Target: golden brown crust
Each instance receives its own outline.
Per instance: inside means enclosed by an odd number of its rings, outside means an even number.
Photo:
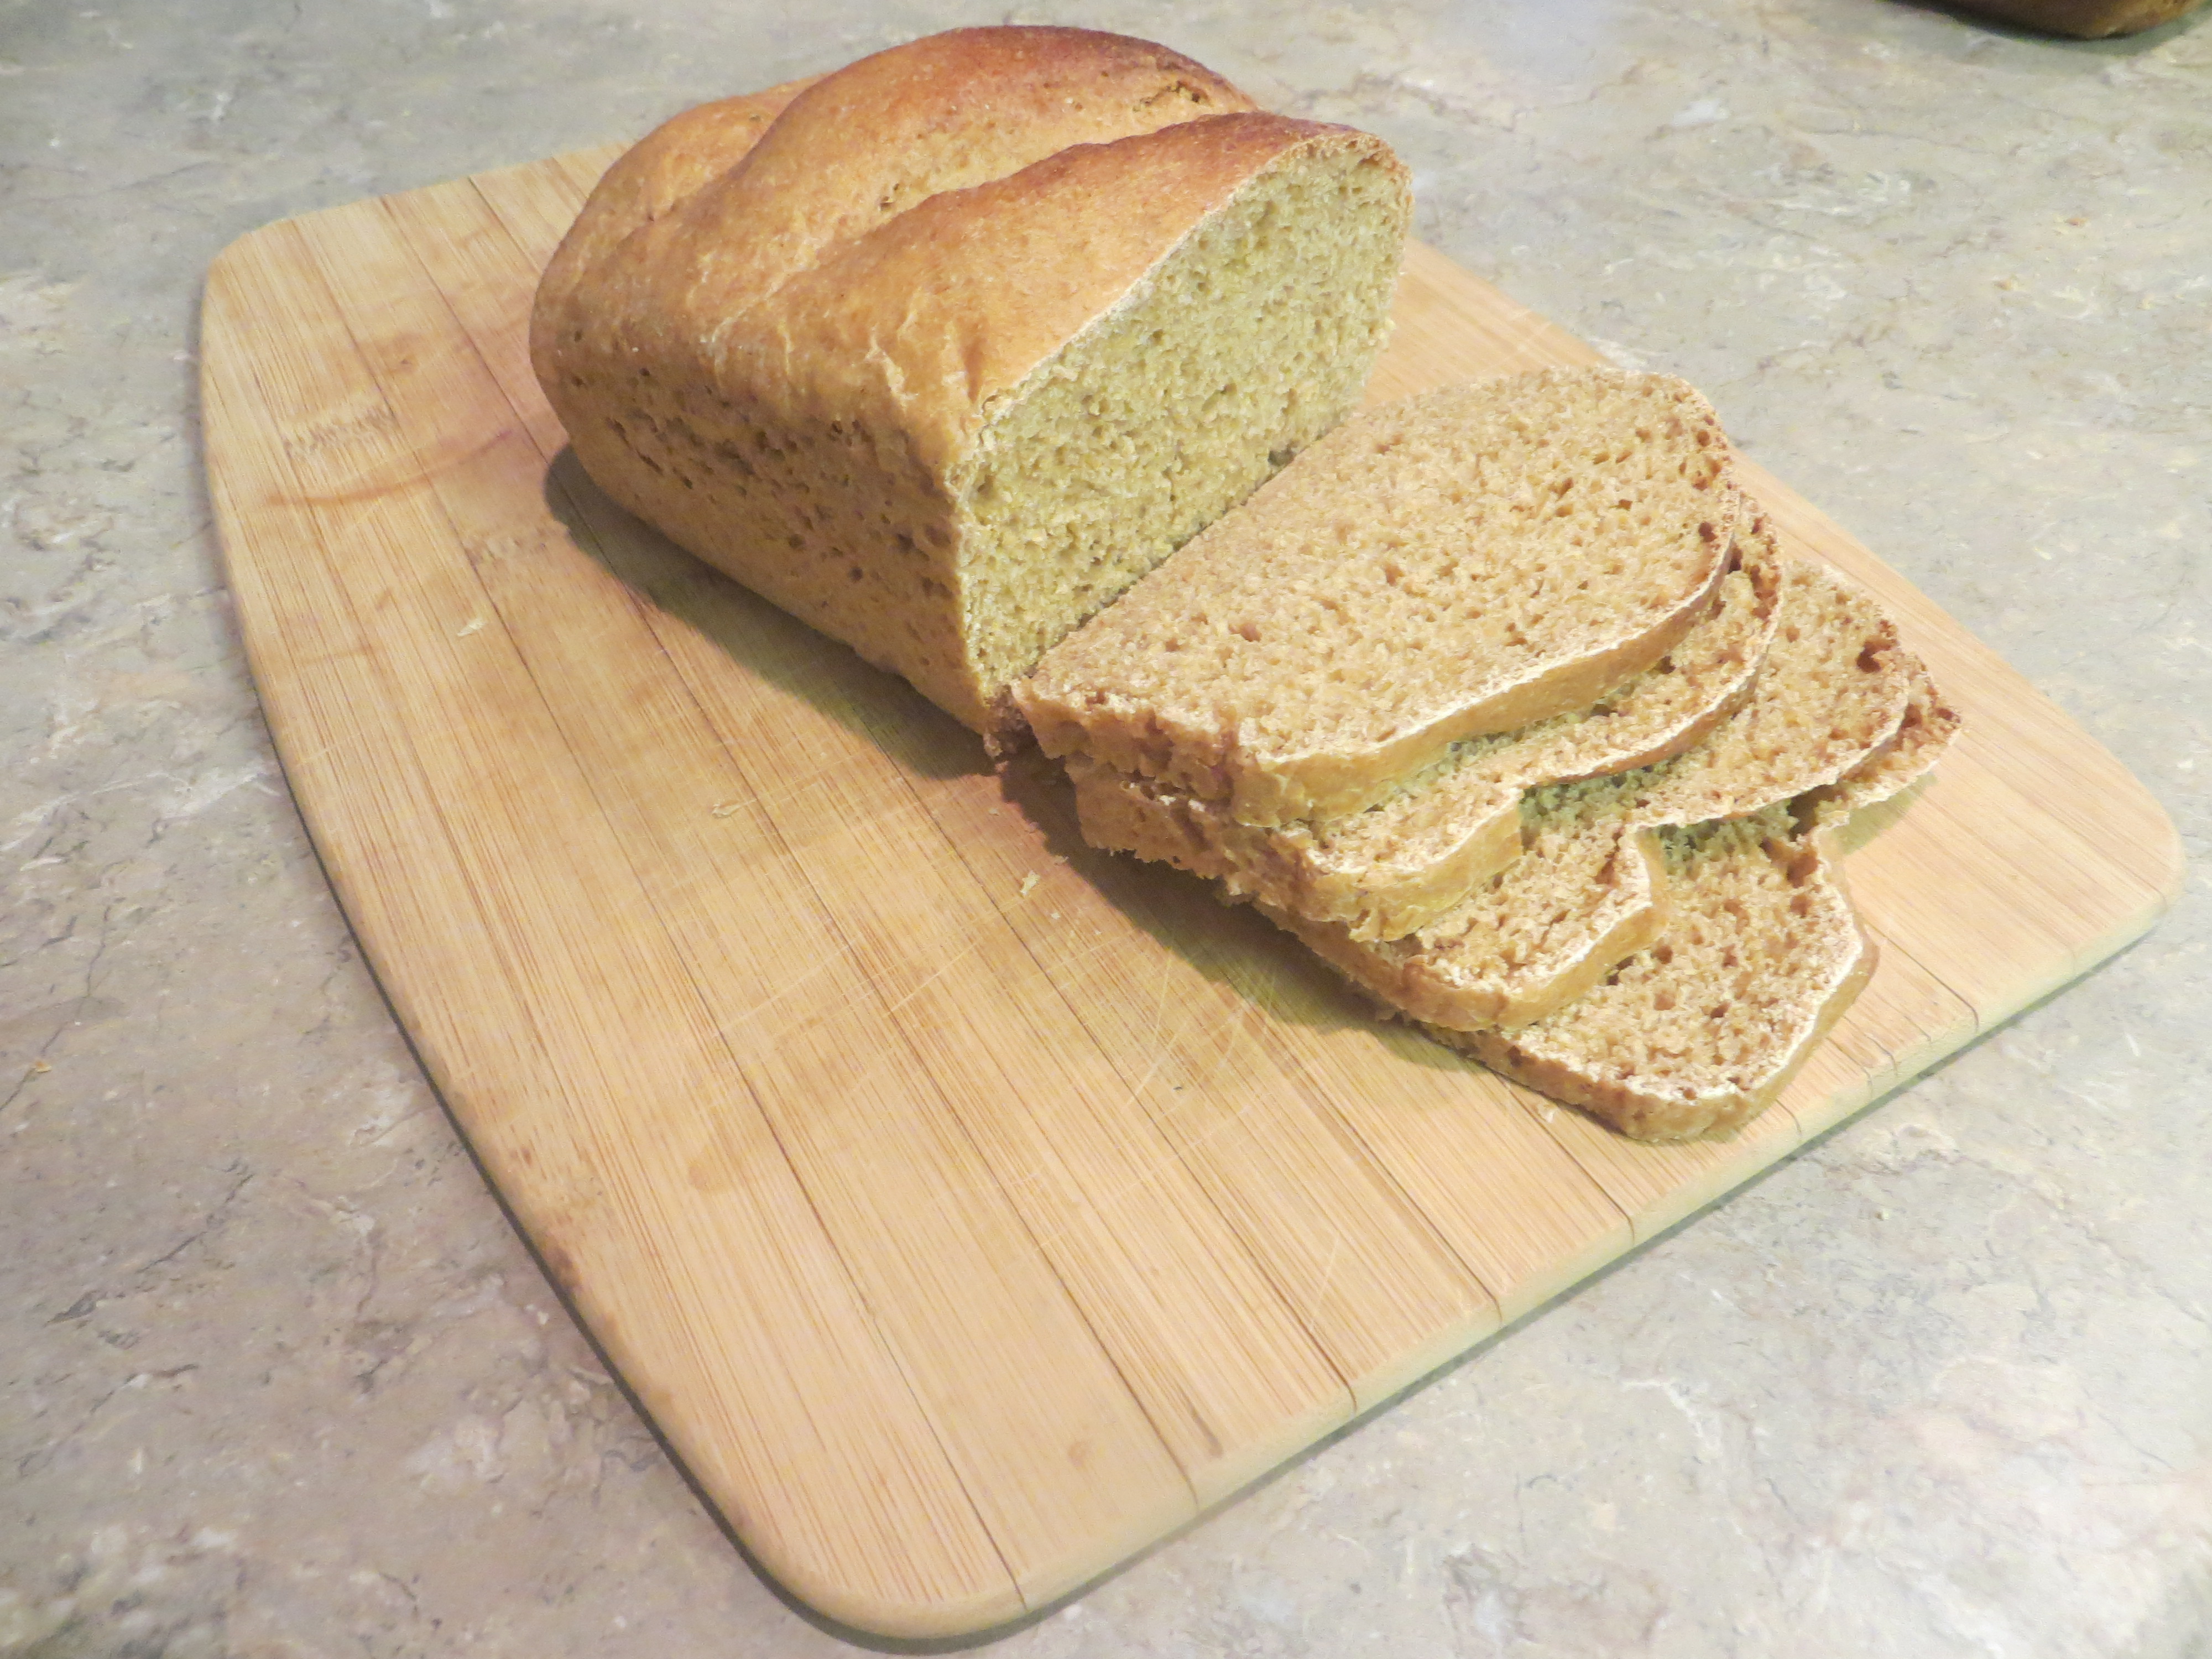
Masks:
[[[754,94],[717,100],[682,112],[664,123],[625,152],[602,176],[542,275],[533,309],[532,360],[551,350],[550,330],[578,282],[632,233],[663,216],[743,160],[789,103],[820,77],[807,77]],[[548,331],[544,342],[536,337],[540,327]]]
[[[605,405],[635,386],[636,368],[678,387],[721,384],[747,351],[766,356],[775,331],[743,328],[741,322],[831,252],[942,194],[1004,179],[1068,147],[1145,133],[1194,116],[1252,107],[1241,93],[1179,53],[1124,37],[1062,27],[956,29],[890,49],[778,94],[705,106],[668,122],[609,171],[550,264],[533,309],[532,362],[587,471],[627,506],[659,522],[672,487],[603,429]],[[787,91],[770,121],[758,119]]]
[[[1242,94],[1191,60],[1147,42],[1091,31],[1050,27],[950,30],[877,53],[798,88],[765,131],[714,167],[742,114],[679,116],[678,131],[663,130],[634,171],[666,184],[672,192],[664,206],[607,247],[583,313],[568,313],[569,327],[608,327],[638,347],[663,330],[685,341],[761,304],[833,246],[869,232],[933,196],[1006,177],[1070,145],[1108,141],[1205,115],[1253,107]],[[616,192],[585,219],[619,218],[627,197]]]
[[[975,440],[993,409],[1073,337],[1112,311],[1176,246],[1255,177],[1286,161],[1345,153],[1395,166],[1382,142],[1364,133],[1261,112],[1208,117],[1146,134],[1063,149],[1007,178],[935,196],[866,235],[847,242],[788,284],[759,344],[771,360],[757,367],[763,377],[784,366],[793,404],[817,416],[832,410],[908,432],[915,461],[932,474],[952,479],[974,453]]]

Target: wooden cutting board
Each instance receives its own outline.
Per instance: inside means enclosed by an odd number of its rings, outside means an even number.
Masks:
[[[987,1629],[1066,1594],[2136,937],[2179,890],[2178,840],[2146,792],[2051,703],[1822,515],[1754,466],[1746,469],[1795,550],[1826,558],[1878,590],[1969,720],[1968,736],[1846,868],[1882,954],[1873,983],[1779,1104],[1730,1139],[1668,1148],[1633,1145],[1373,1018],[1285,936],[1172,872],[1083,848],[1065,789],[1035,757],[994,775],[975,738],[906,689],[688,558],[606,502],[576,468],[526,363],[526,323],[536,275],[612,151],[595,151],[307,216],[244,237],[210,270],[202,331],[207,467],[245,639],[283,766],[343,906],[432,1078],[551,1275],[753,1557],[800,1599],[853,1627],[909,1637]],[[1428,250],[1413,251],[1377,396],[1595,354]]]

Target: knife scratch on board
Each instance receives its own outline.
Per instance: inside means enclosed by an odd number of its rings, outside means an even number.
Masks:
[[[799,975],[780,986],[778,989],[737,1012],[726,1021],[719,1023],[716,1029],[723,1036],[730,1036],[735,1028],[745,1028],[750,1036],[769,1042],[781,1035],[781,1027],[772,1030],[761,1027],[757,1022],[761,1015],[831,969],[833,960],[825,955]]]
[[[949,956],[937,967],[896,1000],[887,1004],[884,1012],[894,1013],[920,995],[933,983],[942,977],[963,959],[977,953],[981,945],[980,940],[971,939],[966,945]]]

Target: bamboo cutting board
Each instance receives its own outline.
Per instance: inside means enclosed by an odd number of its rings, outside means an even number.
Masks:
[[[203,354],[207,467],[246,645],[285,770],[348,916],[438,1088],[571,1304],[757,1560],[804,1601],[857,1628],[908,1637],[985,1630],[1070,1591],[2135,938],[2178,890],[2179,844],[2165,816],[2119,765],[1989,652],[1784,486],[1747,469],[1795,549],[1829,559],[1881,592],[1971,723],[1943,768],[1846,866],[1882,954],[1873,983],[1779,1104],[1729,1140],[1664,1148],[1635,1146],[1371,1018],[1285,937],[1171,872],[1084,849],[1065,789],[1035,757],[994,775],[975,738],[906,689],[690,560],[607,503],[575,467],[526,361],[535,276],[612,150],[571,156],[272,224],[227,249],[207,282]],[[1414,250],[1377,396],[1595,354],[1429,251]]]

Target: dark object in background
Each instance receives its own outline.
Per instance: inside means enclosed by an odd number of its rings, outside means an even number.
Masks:
[[[2088,39],[2135,33],[2172,21],[2191,9],[2199,0],[1950,0],[1957,8],[2045,32]]]

